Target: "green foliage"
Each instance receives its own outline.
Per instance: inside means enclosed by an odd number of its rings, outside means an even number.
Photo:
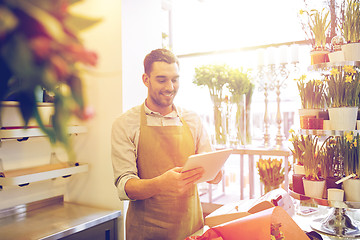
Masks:
[[[359,95],[360,91],[359,74],[359,70],[357,67],[349,66],[345,65],[344,67],[336,67],[332,68],[330,75],[326,76],[327,88],[326,101],[328,106],[335,107],[355,107],[359,106]]]
[[[302,75],[299,79],[294,79],[297,81],[297,85],[303,109],[310,109],[319,108],[321,109],[325,107],[325,84],[323,81],[319,80],[315,80],[315,79],[306,81],[306,75]]]
[[[360,41],[360,4],[358,0],[347,0],[342,22],[341,27],[342,33],[348,43],[352,42],[356,42]]]
[[[322,9],[320,13],[317,9],[313,9],[309,11],[303,10],[300,11],[300,15],[306,14],[307,16],[307,26],[310,30],[310,36],[315,39],[315,43],[313,47],[316,49],[318,48],[321,49],[325,49],[327,31],[330,25],[330,20],[328,20],[329,11],[325,9]]]
[[[346,135],[340,136],[336,139],[338,139],[339,155],[342,157],[343,161],[344,172],[346,176],[347,176],[353,173],[357,175],[358,178],[360,176],[359,151],[360,151],[359,144],[359,133],[357,133],[354,137],[354,133],[351,131],[346,133],[344,134]]]

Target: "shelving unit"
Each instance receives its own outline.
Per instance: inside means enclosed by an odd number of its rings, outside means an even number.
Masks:
[[[0,169],[0,190],[5,186],[25,186],[31,183],[61,177],[68,177],[74,174],[82,173],[87,172],[89,168],[88,164],[80,163],[76,163],[73,165],[68,164],[70,163],[57,161],[57,163],[53,163],[35,167],[11,170]],[[30,137],[45,137],[46,135],[38,128],[30,128],[26,129],[20,128],[14,129],[0,129],[0,143],[4,140],[22,140],[27,139]],[[83,126],[68,126],[68,134],[76,134],[85,133],[87,130],[87,128]],[[0,161],[1,164],[1,158]]]

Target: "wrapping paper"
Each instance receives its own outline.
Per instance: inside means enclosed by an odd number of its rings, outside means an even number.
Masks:
[[[238,219],[215,226],[206,231],[202,236],[192,236],[185,239],[188,240],[237,240],[241,239],[252,240],[270,240],[270,229],[271,223],[275,224],[280,223],[282,225],[280,229],[283,233],[286,239],[297,240],[310,240],[306,235],[283,208],[277,206],[275,207],[269,208],[253,214],[247,215]]]

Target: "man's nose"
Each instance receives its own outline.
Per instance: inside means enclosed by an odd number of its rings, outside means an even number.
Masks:
[[[172,81],[168,81],[165,87],[166,90],[169,91],[173,91],[174,89],[174,83]]]

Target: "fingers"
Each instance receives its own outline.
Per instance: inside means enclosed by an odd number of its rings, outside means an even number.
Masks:
[[[200,167],[200,168],[191,169],[191,170],[181,173],[181,177],[184,182],[185,180],[185,184],[191,184],[195,182],[201,178],[204,172],[204,169]]]

